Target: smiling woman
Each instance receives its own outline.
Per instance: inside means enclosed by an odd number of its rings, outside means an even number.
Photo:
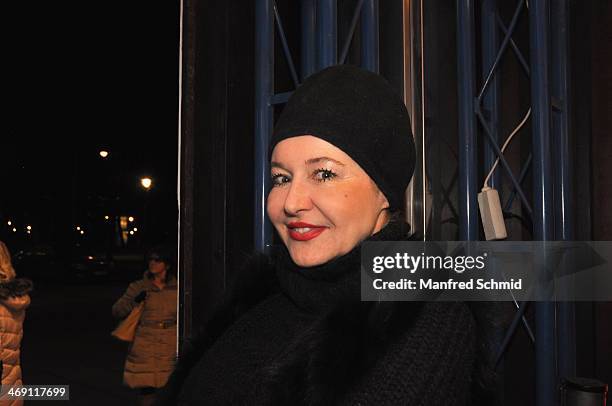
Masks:
[[[352,66],[334,66],[310,76],[288,101],[276,126],[270,145],[272,187],[267,198],[267,213],[283,244],[272,255],[259,258],[239,274],[225,301],[203,331],[201,339],[186,344],[186,351],[163,393],[161,403],[186,405],[197,404],[303,405],[353,404],[370,405],[404,404],[435,405],[464,405],[469,396],[475,342],[474,323],[467,307],[460,303],[360,302],[360,266],[362,242],[403,240],[408,238],[409,227],[402,219],[405,192],[414,170],[415,154],[408,115],[402,101],[382,77]]]

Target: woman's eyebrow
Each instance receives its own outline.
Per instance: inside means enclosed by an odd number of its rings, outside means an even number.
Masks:
[[[281,163],[273,161],[271,161],[271,168],[279,168],[285,170],[287,170]]]
[[[343,163],[332,158],[327,157],[323,156],[323,157],[312,158],[305,161],[305,164],[308,165],[314,164],[326,161],[330,161],[336,164],[341,166],[345,166]]]

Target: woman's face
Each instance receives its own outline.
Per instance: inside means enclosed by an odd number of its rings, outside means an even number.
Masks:
[[[335,146],[319,138],[306,135],[286,139],[277,144],[273,150],[271,162],[272,187],[267,200],[267,214],[287,248],[294,262],[299,266],[308,267],[322,264],[347,253],[363,240],[383,228],[388,220],[388,201],[372,180],[352,158]]]
[[[167,264],[158,258],[157,258],[153,256],[149,258],[148,265],[149,272],[150,272],[154,275],[162,274],[163,272],[167,270]]]

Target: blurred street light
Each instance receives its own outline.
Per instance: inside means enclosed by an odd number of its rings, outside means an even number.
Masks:
[[[83,235],[84,234],[84,230],[80,230],[80,234]]]
[[[134,235],[134,231],[132,229],[129,233],[130,235]]]
[[[151,188],[152,184],[152,179],[148,177],[144,177],[140,179],[141,185],[147,190]]]
[[[105,220],[109,220],[109,216],[107,215],[105,215],[104,218]]]
[[[109,153],[109,152],[105,150],[101,150],[100,152],[99,150],[99,154],[103,159],[108,157]]]
[[[129,216],[128,219],[129,222],[133,222],[135,220],[133,216]]]
[[[13,232],[17,232],[17,230],[14,226],[12,230]]]
[[[31,231],[32,227],[29,225],[25,228],[29,231]]]
[[[76,230],[79,231],[81,230],[81,227],[80,226],[76,226]]]
[[[8,226],[11,226],[12,225],[12,221],[9,220],[7,223]]]

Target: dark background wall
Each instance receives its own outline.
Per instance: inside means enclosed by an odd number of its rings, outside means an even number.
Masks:
[[[612,240],[612,212],[611,208],[612,196],[612,140],[610,136],[612,128],[612,52],[610,45],[612,41],[612,4],[607,1],[599,1],[591,4],[591,32],[592,44],[590,61],[592,70],[591,76],[592,84],[591,89],[592,151],[592,209],[591,213],[593,236],[593,240]],[[595,308],[596,333],[594,342],[597,353],[595,365],[595,372],[597,376],[610,384],[612,380],[612,318],[612,303],[599,303]]]
[[[223,293],[232,270],[239,266],[251,253],[253,245],[253,214],[251,209],[253,202],[253,134],[254,119],[253,100],[253,35],[254,31],[253,2],[188,0],[184,4],[183,25],[183,106],[181,147],[182,155],[181,178],[181,251],[184,276],[182,287],[185,294],[187,317],[183,326],[189,328],[191,316],[196,324],[206,319],[213,305]]]

